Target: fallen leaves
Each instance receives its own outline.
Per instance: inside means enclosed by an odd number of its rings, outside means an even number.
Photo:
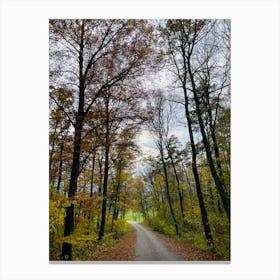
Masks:
[[[134,250],[136,242],[137,236],[136,231],[131,225],[130,227],[127,234],[121,238],[119,242],[115,245],[113,247],[109,248],[101,254],[98,257],[98,261],[130,261],[134,260],[135,254]]]

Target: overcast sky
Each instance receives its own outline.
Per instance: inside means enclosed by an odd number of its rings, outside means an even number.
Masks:
[[[155,145],[153,136],[151,134],[148,130],[144,129],[142,129],[138,135],[137,134],[136,141],[137,145],[141,148],[142,153],[137,159],[135,163],[135,168],[134,172],[139,175],[144,169],[144,164],[143,159],[149,156],[149,155],[153,156],[157,156],[158,152]],[[186,127],[181,123],[185,120],[181,120],[182,114],[178,114],[178,120],[175,116],[174,121],[174,125],[170,127],[170,129],[169,136],[174,135],[177,137],[182,145],[182,148],[184,148],[188,140],[188,136],[187,127]],[[180,124],[176,124],[176,118],[179,123]],[[179,118],[180,115],[180,120]]]

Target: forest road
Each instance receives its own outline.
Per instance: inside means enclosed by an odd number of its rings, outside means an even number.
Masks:
[[[137,233],[137,239],[135,249],[135,257],[134,261],[185,261],[180,255],[175,252],[168,249],[164,243],[154,234],[146,229],[137,222],[130,221],[129,223],[136,229]]]

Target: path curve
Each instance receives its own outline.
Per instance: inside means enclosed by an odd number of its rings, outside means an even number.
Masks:
[[[135,261],[185,261],[180,255],[166,247],[166,246],[153,232],[149,231],[137,222],[132,222],[131,220],[130,224],[136,229],[137,233],[137,240],[135,250]]]

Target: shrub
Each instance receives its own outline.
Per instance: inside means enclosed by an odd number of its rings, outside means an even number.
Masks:
[[[122,219],[114,221],[114,238],[117,239],[121,238],[124,235],[128,232],[129,224],[125,221],[127,220]]]
[[[148,225],[152,227],[153,229],[157,231],[165,234],[170,236],[174,236],[175,234],[175,230],[173,225],[162,219],[156,216],[157,217],[149,218],[147,221]]]

